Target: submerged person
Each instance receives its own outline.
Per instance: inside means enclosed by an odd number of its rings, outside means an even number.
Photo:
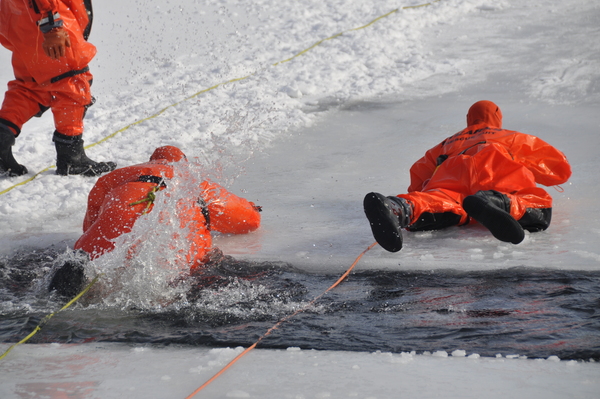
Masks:
[[[187,161],[185,154],[179,148],[172,146],[164,146],[156,149],[148,162],[118,169],[98,179],[88,196],[88,203],[83,225],[83,234],[74,245],[75,250],[84,251],[93,260],[115,249],[115,240],[123,234],[131,232],[137,220],[143,215],[152,211],[155,197],[160,195],[160,191],[168,187],[175,174],[174,164]],[[186,252],[173,254],[189,265],[191,273],[201,271],[203,265],[210,260],[212,245],[211,230],[229,234],[244,234],[256,230],[260,225],[260,207],[249,201],[233,194],[214,182],[205,180],[200,182],[197,188],[192,189],[193,197],[177,200],[173,212],[177,225],[185,234],[178,235],[177,239],[184,240]],[[71,296],[74,292],[63,287],[71,281],[81,279],[82,271],[76,265],[68,264],[57,271],[50,285],[50,290],[55,289],[65,296]],[[135,256],[136,244],[133,244],[128,256]],[[72,286],[80,287],[80,281]],[[168,223],[160,218],[160,223]]]
[[[115,162],[96,162],[86,156],[83,145],[84,117],[87,109],[94,102],[90,89],[92,78],[88,65],[96,53],[96,47],[87,41],[92,23],[92,13],[91,0],[1,0],[0,5],[0,43],[12,52],[12,65],[15,79],[9,82],[0,111],[0,173],[10,176],[20,176],[28,173],[27,168],[16,161],[11,150],[24,124],[35,116],[40,116],[48,109],[52,109],[55,129],[53,136],[57,157],[57,175],[72,175],[97,176],[115,169]]]
[[[373,192],[366,195],[363,202],[365,212],[375,239],[386,251],[395,252],[401,250],[403,242],[401,228],[411,231],[437,230],[456,225],[461,226],[475,220],[487,228],[495,238],[501,241],[518,244],[525,238],[524,230],[535,232],[545,230],[550,226],[552,211],[552,197],[536,183],[549,186],[565,183],[571,175],[571,168],[564,154],[549,144],[534,136],[502,128],[502,114],[500,108],[491,101],[479,101],[471,106],[467,115],[467,127],[429,150],[410,169],[411,182],[407,194],[388,196]]]

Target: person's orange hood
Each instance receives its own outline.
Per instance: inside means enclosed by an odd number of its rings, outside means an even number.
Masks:
[[[467,116],[467,126],[479,124],[485,124],[486,126],[500,128],[502,127],[502,113],[499,107],[494,102],[483,100],[485,101],[479,101],[472,105],[469,110]]]
[[[186,160],[185,154],[178,148],[174,146],[163,146],[156,149],[150,157],[150,161],[162,160],[166,160],[168,162],[178,162],[182,160]]]

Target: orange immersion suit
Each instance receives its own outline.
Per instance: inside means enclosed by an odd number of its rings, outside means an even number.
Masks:
[[[493,190],[506,195],[510,201],[510,215],[520,223],[524,229],[532,231],[544,230],[550,223],[552,198],[544,189],[537,187],[536,183],[549,186],[565,183],[571,175],[571,168],[564,154],[539,138],[518,132],[502,129],[502,115],[498,106],[490,101],[479,101],[471,107],[467,116],[467,127],[429,150],[410,169],[411,182],[407,193],[396,196],[406,200],[412,207],[412,213],[407,229],[412,231],[431,230],[469,223],[470,219],[462,207],[463,199],[480,191]],[[526,217],[528,210],[541,209],[534,218]]]
[[[83,134],[83,118],[86,110],[93,102],[90,90],[92,76],[87,65],[96,54],[96,47],[87,41],[92,19],[91,0],[0,0],[0,43],[12,52],[12,63],[15,79],[8,83],[8,88],[0,112],[0,121],[11,127],[17,137],[22,127],[31,117],[41,115],[48,107],[52,109],[56,130],[65,136],[77,136]],[[44,36],[41,30],[43,26],[48,24],[48,18],[53,26],[59,26],[67,31],[71,46],[66,48],[65,56],[55,60],[45,55],[42,46]]]
[[[173,162],[185,160],[185,155],[176,147],[167,146],[156,149],[149,162],[118,169],[100,178],[90,192],[87,209],[83,225],[83,234],[73,247],[86,252],[94,259],[114,249],[114,240],[122,234],[130,232],[139,217],[152,210],[153,204],[149,198],[167,185],[174,175]],[[184,257],[193,270],[205,263],[212,246],[211,230],[232,234],[242,234],[256,230],[260,225],[259,208],[252,203],[229,192],[218,184],[208,181],[202,181],[197,190],[197,197],[181,200],[177,203],[175,212],[180,228],[189,232],[187,238],[188,252]]]

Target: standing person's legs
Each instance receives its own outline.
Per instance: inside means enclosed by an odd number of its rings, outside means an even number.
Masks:
[[[16,161],[12,153],[12,147],[15,143],[15,139],[21,132],[22,126],[30,119],[34,116],[40,116],[47,108],[50,102],[50,95],[44,90],[40,89],[39,85],[33,81],[32,77],[25,77],[22,72],[18,74],[25,80],[14,80],[8,83],[8,89],[5,95],[0,112],[0,169],[4,172],[8,172],[9,176],[19,176],[27,173],[27,168]]]
[[[113,162],[96,162],[87,157],[84,149],[82,136],[84,128],[83,119],[88,107],[93,104],[90,88],[92,80],[92,76],[88,71],[77,75],[65,78],[51,84],[52,101],[51,105],[56,128],[53,138],[57,153],[57,175],[74,175],[81,174],[85,176],[96,176],[114,170],[117,165]]]

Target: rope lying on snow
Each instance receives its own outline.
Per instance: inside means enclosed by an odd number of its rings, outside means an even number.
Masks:
[[[134,122],[106,136],[98,141],[83,147],[86,149],[96,146],[133,127],[149,120],[151,120],[159,116],[169,109],[177,106],[182,103],[190,100],[202,94],[206,93],[224,85],[244,80],[255,74],[251,74],[245,76],[228,80],[197,92],[175,103],[168,105],[154,114]],[[443,0],[437,0],[417,5],[400,7],[393,10],[374,19],[365,25],[343,31],[321,40],[312,45],[289,58],[272,64],[272,66],[277,66],[281,64],[286,63],[302,55],[319,46],[325,42],[339,37],[346,33],[361,30],[371,26],[378,21],[394,14],[402,10],[419,8],[429,6]],[[36,173],[32,176],[25,180],[0,191],[0,195],[7,193],[17,187],[27,184],[42,174],[56,166],[52,165]]]
[[[253,349],[266,337],[278,328],[284,323],[300,313],[302,313],[316,303],[320,298],[343,282],[348,277],[350,273],[365,253],[377,245],[377,243],[373,243],[362,252],[359,255],[352,264],[340,278],[332,285],[322,293],[316,297],[303,307],[297,310],[291,314],[281,319],[264,333],[257,341],[246,349],[232,360],[218,372],[201,386],[184,399],[190,399],[206,387],[215,380],[239,360]]]

